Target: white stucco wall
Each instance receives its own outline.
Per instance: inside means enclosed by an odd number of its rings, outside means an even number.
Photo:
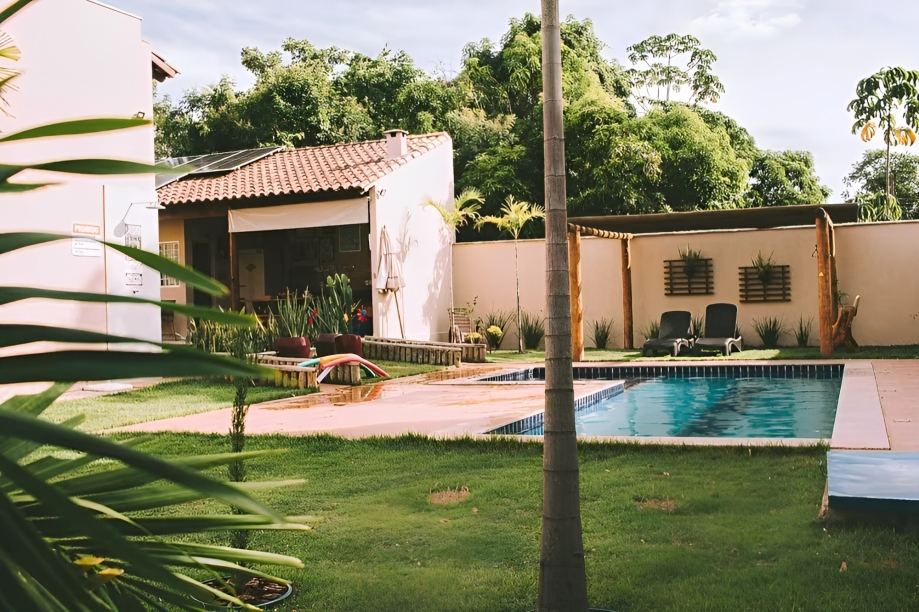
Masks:
[[[400,333],[395,300],[399,298],[406,339],[447,341],[448,337],[451,280],[450,249],[453,239],[443,228],[443,222],[437,211],[422,204],[428,196],[437,202],[452,201],[453,189],[452,142],[447,142],[417,158],[378,181],[371,193],[371,214],[370,227],[373,275],[379,268],[379,237],[382,226],[386,227],[394,250],[400,254],[406,287],[395,295],[374,293],[374,335],[398,338]]]
[[[638,331],[665,311],[679,309],[702,315],[708,303],[723,302],[738,304],[738,323],[748,346],[761,344],[750,321],[765,316],[782,317],[790,328],[797,325],[800,316],[814,320],[809,344],[818,345],[815,243],[817,231],[812,226],[780,229],[704,232],[636,236],[632,242],[632,264],[634,339],[637,347],[644,339]],[[838,288],[850,294],[849,301],[860,294],[859,312],[853,324],[853,335],[860,344],[868,346],[919,344],[919,289],[914,270],[919,257],[919,221],[891,223],[839,225],[836,229]],[[476,314],[482,316],[490,310],[514,308],[514,267],[513,242],[459,243],[454,248],[454,278],[458,305],[477,298]],[[584,237],[582,241],[582,273],[586,345],[591,347],[589,322],[602,317],[614,317],[613,346],[622,347],[622,317],[619,241]],[[791,302],[739,302],[738,267],[747,266],[759,251],[791,267]],[[678,251],[690,247],[713,259],[714,295],[668,296],[664,294],[664,260],[678,258]],[[545,311],[545,244],[541,239],[520,242],[521,305],[529,311]],[[504,348],[511,346],[516,336],[511,323]],[[784,335],[780,344],[795,345],[794,335]]]
[[[7,133],[57,121],[104,117],[128,118],[140,113],[152,119],[151,48],[141,37],[141,19],[89,0],[38,0],[2,25],[22,54],[21,61],[3,63],[22,72],[15,82],[18,89],[7,94],[9,116],[0,116],[0,130]],[[154,177],[89,177],[32,173],[18,176],[16,181],[59,183],[31,193],[0,196],[0,231],[42,231],[70,235],[74,224],[97,226],[108,241],[124,243],[124,237],[115,235],[115,226],[124,218],[127,223],[141,226],[142,247],[155,252],[158,248],[157,211],[130,203],[155,201]],[[100,257],[74,257],[70,241],[62,241],[3,256],[0,260],[0,283],[132,295],[155,299],[159,298],[159,276],[148,269],[142,270],[142,285],[128,285],[128,265],[123,256],[111,251]],[[0,307],[0,320],[64,325],[156,340],[160,338],[159,310],[154,307],[134,307],[31,300]],[[144,127],[118,132],[6,144],[0,152],[1,163],[25,163],[77,158],[111,158],[153,163],[153,128]]]

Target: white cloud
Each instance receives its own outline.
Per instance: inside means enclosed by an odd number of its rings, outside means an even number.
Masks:
[[[796,26],[802,20],[795,10],[797,4],[783,0],[729,0],[724,2],[719,2],[714,11],[707,16],[694,19],[690,25],[690,31],[702,33],[724,34],[730,37],[771,37],[781,30]]]

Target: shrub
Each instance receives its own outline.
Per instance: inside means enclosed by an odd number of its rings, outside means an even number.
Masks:
[[[804,319],[801,314],[797,328],[794,331],[796,342],[799,347],[806,347],[809,343],[809,339],[812,328],[813,318]]]
[[[464,335],[464,343],[473,344],[481,344],[483,339],[483,335],[477,332],[472,332]]]
[[[485,334],[489,344],[493,350],[498,349],[503,338],[507,331],[507,327],[513,316],[513,312],[498,309],[487,313],[484,318]],[[497,333],[491,332],[493,328],[497,329]]]
[[[521,315],[519,327],[519,332],[523,340],[524,348],[528,350],[535,350],[538,346],[545,334],[544,319],[535,314],[530,314],[525,310],[521,310]]]
[[[655,320],[650,322],[644,327],[639,329],[639,333],[647,340],[655,339],[658,338],[660,329],[659,326],[659,322]]]
[[[504,333],[502,329],[496,325],[491,325],[484,332],[489,346],[491,350],[495,350],[499,348],[502,338],[503,340]]]
[[[764,317],[760,319],[753,319],[752,324],[753,328],[760,337],[763,343],[763,348],[777,348],[780,337],[788,333],[788,328],[783,319],[775,317]]]
[[[613,319],[600,318],[602,319],[593,321],[591,325],[591,339],[597,349],[605,349],[609,348],[609,344],[612,332]]]

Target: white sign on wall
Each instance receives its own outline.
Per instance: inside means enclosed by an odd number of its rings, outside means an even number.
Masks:
[[[103,254],[103,246],[101,242],[101,227],[93,224],[73,223],[72,228],[72,255],[79,257],[101,257]]]

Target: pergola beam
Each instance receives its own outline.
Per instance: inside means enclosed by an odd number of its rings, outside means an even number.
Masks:
[[[580,233],[569,225],[568,232],[569,276],[571,303],[571,335],[572,357],[573,361],[583,361],[585,354],[583,315],[582,281],[581,272],[581,246]]]
[[[581,265],[581,245],[580,236],[584,235],[621,241],[621,270],[623,313],[623,346],[627,349],[633,349],[633,322],[631,268],[631,254],[630,243],[633,235],[629,233],[601,230],[569,223],[568,228],[569,262],[569,273],[571,304],[572,350],[573,360],[584,360],[584,350],[583,307]]]

